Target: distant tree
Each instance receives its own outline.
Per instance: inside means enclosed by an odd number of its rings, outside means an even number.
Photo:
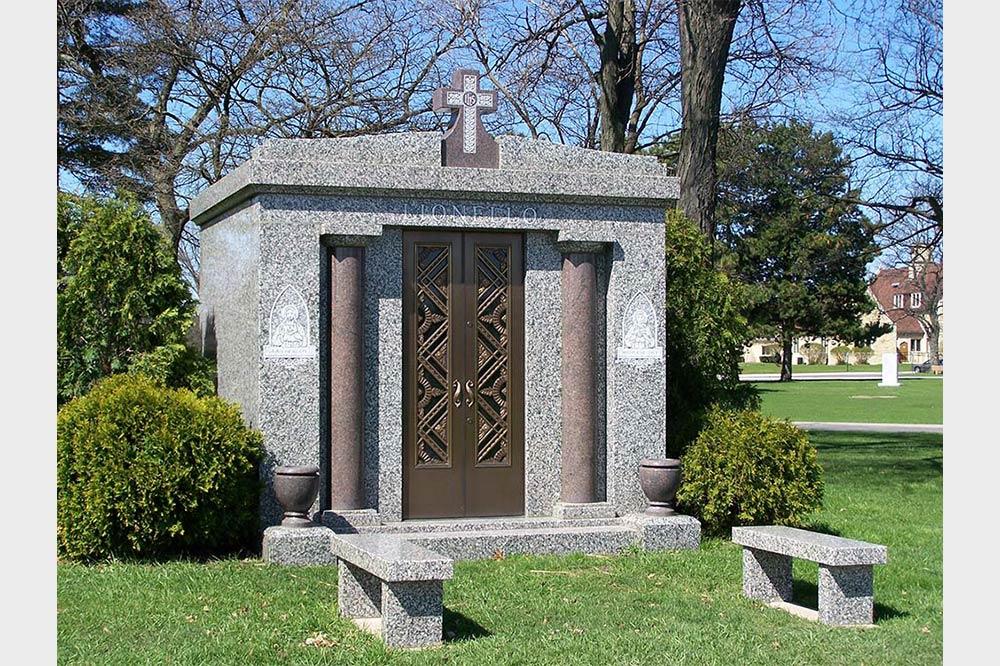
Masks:
[[[749,318],[757,334],[777,337],[782,342],[782,381],[792,379],[792,341],[800,336],[830,337],[859,344],[871,340],[886,331],[881,324],[862,325],[860,318],[874,307],[867,293],[866,267],[877,251],[874,226],[863,215],[857,205],[844,200],[856,194],[849,190],[848,163],[830,134],[815,132],[810,124],[793,121],[785,125],[761,126],[750,122],[724,129],[720,143],[720,234],[735,256],[734,272],[751,288]]]
[[[75,197],[59,194],[59,232],[67,228],[65,253],[60,263],[57,300],[58,386],[59,402],[84,394],[99,378],[126,371],[134,357],[163,345],[182,342],[194,307],[193,298],[182,278],[170,246],[137,201],[128,197],[102,200],[90,197]]]

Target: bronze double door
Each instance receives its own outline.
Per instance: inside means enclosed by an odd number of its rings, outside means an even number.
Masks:
[[[524,360],[523,237],[519,234],[474,232],[433,231],[429,232],[404,232],[404,439],[403,518],[521,515],[524,511]]]

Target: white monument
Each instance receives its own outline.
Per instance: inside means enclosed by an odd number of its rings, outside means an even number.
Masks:
[[[882,354],[882,379],[878,386],[881,387],[899,387],[897,355],[894,351]]]

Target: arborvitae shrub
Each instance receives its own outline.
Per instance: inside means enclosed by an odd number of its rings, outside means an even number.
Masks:
[[[163,386],[173,388],[188,388],[201,398],[215,395],[216,366],[214,362],[182,343],[175,343],[160,346],[151,351],[138,354],[130,364],[128,372],[134,374],[143,374]]]
[[[807,515],[821,506],[823,493],[822,470],[817,461],[817,454],[805,433],[787,421],[767,417],[756,411],[730,411],[716,409],[708,415],[707,424],[683,457],[683,481],[677,497],[682,509],[700,519],[704,530],[711,534],[727,534],[731,526],[772,524],[797,525]]]
[[[262,452],[262,435],[245,427],[237,407],[216,397],[200,398],[189,390],[164,388],[141,374],[121,374],[100,381],[89,393],[71,401],[60,410],[57,421],[58,548],[61,556],[74,559],[119,558],[155,558],[226,553],[250,545],[257,535],[260,484],[257,471]]]

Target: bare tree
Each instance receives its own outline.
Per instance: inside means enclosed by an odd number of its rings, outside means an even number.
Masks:
[[[779,112],[804,88],[815,87],[829,67],[836,40],[827,15],[815,11],[825,0],[715,0],[692,3],[676,0],[533,0],[525,3],[479,0],[462,4],[462,19],[454,22],[468,27],[460,42],[477,58],[512,110],[492,117],[496,129],[526,129],[530,135],[609,151],[634,152],[656,146],[660,152],[675,150],[682,117],[686,123],[682,177],[682,206],[691,213],[697,205],[708,207],[691,217],[710,219],[713,200],[714,136],[720,114],[728,118]],[[693,11],[695,24],[682,31],[679,26]],[[686,93],[681,95],[682,70],[689,73]],[[724,10],[724,20],[712,22],[710,12]],[[722,86],[724,73],[732,83],[727,96]],[[721,34],[708,29],[717,23],[725,28]],[[688,60],[682,60],[683,44],[687,44]],[[665,162],[676,162],[676,155],[665,155]],[[712,46],[708,42],[726,38]]]
[[[915,244],[940,246],[943,235],[943,148],[941,127],[943,116],[943,24],[941,0],[859,0],[848,9],[862,36],[862,44],[854,55],[852,83],[862,91],[851,112],[841,113],[838,118],[846,128],[846,141],[855,157],[857,186],[862,192],[858,199],[881,224],[883,244],[888,250],[900,245],[905,254]]]
[[[592,3],[581,0],[534,0],[518,7],[504,2],[476,2],[469,12],[470,20],[464,44],[485,69],[489,77],[514,111],[510,116],[497,118],[498,122],[526,128],[532,136],[615,152],[633,152],[665,138],[674,127],[654,126],[663,107],[675,94],[680,81],[676,34],[676,13],[674,3],[662,1],[607,0]],[[646,131],[646,144],[639,142]]]
[[[213,182],[247,156],[251,147],[267,136],[342,136],[435,126],[438,121],[430,114],[429,92],[440,80],[437,63],[457,38],[450,28],[436,23],[436,15],[420,3],[400,3],[389,0],[348,1],[296,0],[148,0],[60,0],[58,5],[59,167],[92,190],[128,189],[155,207],[164,231],[177,249],[194,238],[185,236],[187,200],[195,191]],[[195,259],[181,256],[181,263],[193,271]]]

